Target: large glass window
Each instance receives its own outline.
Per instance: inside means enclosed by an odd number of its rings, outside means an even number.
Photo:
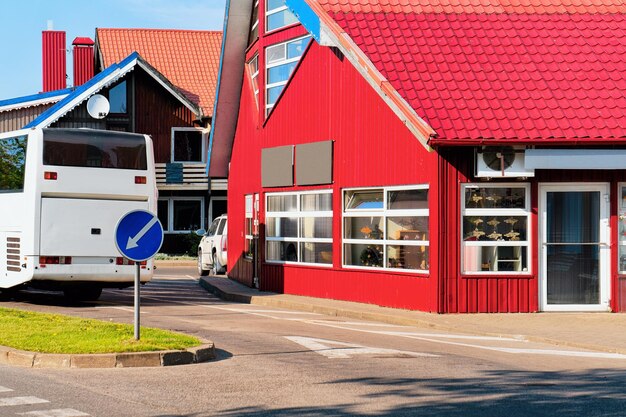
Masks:
[[[126,114],[128,109],[127,100],[127,85],[126,81],[123,81],[117,85],[109,90],[110,113],[115,114]]]
[[[259,94],[258,77],[259,73],[258,60],[258,53],[248,62],[247,67],[251,85],[254,95],[256,103],[258,109],[259,101]]]
[[[204,131],[200,129],[190,128],[172,128],[172,162],[203,162],[204,148]]]
[[[428,186],[423,186],[344,190],[343,224],[344,266],[421,271],[429,271],[429,229]]]
[[[311,264],[332,265],[332,191],[284,193],[268,194],[266,201],[266,244],[267,252],[266,261],[271,262],[294,262]]]
[[[43,142],[43,165],[126,169],[147,170],[146,141],[142,135],[120,133],[104,131],[53,129],[44,129]]]
[[[199,229],[204,228],[204,202],[202,197],[187,197],[185,198],[160,198],[158,201],[158,216],[163,226],[164,232],[169,233],[188,233]]]
[[[26,161],[27,136],[20,136],[10,138],[0,139],[0,193],[15,192],[21,192],[24,188],[24,181]]]
[[[311,37],[307,36],[271,46],[266,49],[266,61],[267,65],[266,84],[266,114],[268,114],[275,104],[290,76],[301,57]]]
[[[298,22],[297,18],[290,11],[285,4],[285,0],[266,0],[266,32],[290,25]]]
[[[462,269],[463,273],[509,273],[514,272],[525,273],[529,271],[530,242],[529,229],[530,220],[529,197],[529,185],[482,185],[464,184],[462,188]]]

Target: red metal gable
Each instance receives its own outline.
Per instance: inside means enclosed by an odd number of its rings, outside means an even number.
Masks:
[[[417,113],[436,131],[439,140],[452,142],[467,140],[514,140],[529,141],[554,139],[577,140],[626,138],[626,7],[621,0],[556,0],[520,2],[516,0],[316,0],[351,38]]]

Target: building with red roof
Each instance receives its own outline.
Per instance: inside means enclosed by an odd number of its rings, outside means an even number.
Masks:
[[[615,0],[566,1],[316,0],[249,0],[228,2],[221,72],[218,79],[212,142],[233,153],[228,167],[211,165],[210,170],[229,174],[229,277],[271,291],[443,313],[566,311],[624,311],[626,302],[626,6]]]

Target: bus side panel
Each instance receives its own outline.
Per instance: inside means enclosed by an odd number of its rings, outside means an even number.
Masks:
[[[23,218],[25,214],[24,205],[25,198],[23,193],[8,193],[2,195],[2,203],[0,206],[0,288],[10,288],[28,281],[32,278],[32,268],[26,267],[27,243],[23,229]]]
[[[39,255],[44,256],[116,257],[120,255],[115,245],[114,239],[115,227],[122,216],[131,211],[148,209],[148,202],[109,200],[52,198],[41,198],[41,227]]]

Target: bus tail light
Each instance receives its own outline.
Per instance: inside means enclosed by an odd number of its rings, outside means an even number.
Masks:
[[[221,248],[223,252],[227,251],[227,235],[223,235],[221,238]]]
[[[68,265],[72,263],[72,258],[69,256],[40,256],[39,259],[39,263],[41,267],[45,267],[45,265]]]
[[[57,172],[47,171],[45,171],[44,174],[44,179],[47,180],[57,180]]]
[[[147,178],[144,176],[135,176],[135,184],[146,184],[147,182]]]
[[[124,257],[117,257],[116,260],[116,265],[134,265],[134,261],[132,261]],[[143,261],[139,263],[142,267],[143,268],[147,265],[147,261]]]

